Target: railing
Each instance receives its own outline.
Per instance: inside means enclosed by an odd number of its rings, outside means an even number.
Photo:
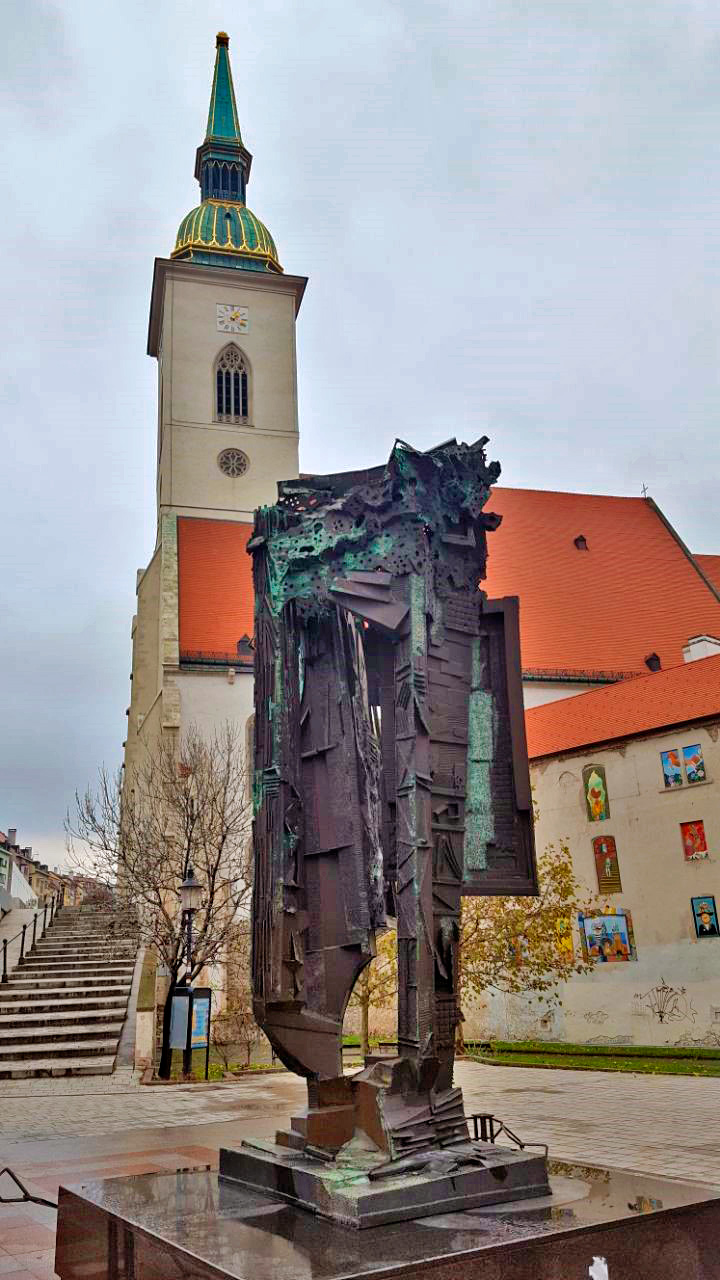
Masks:
[[[38,910],[34,914],[32,922],[32,940],[28,948],[28,955],[32,952],[38,941],[43,938],[48,928],[62,907],[62,895],[58,894],[51,897],[46,896],[42,910]],[[29,921],[24,923],[18,933],[11,938],[3,938],[2,943],[2,975],[0,979],[1,984],[8,983],[8,947],[20,938],[20,953],[17,963],[22,966],[26,957],[25,953],[27,932],[31,925]],[[38,935],[38,919],[42,915],[42,932]]]
[[[180,651],[180,665],[230,666],[236,668],[249,668],[253,666],[254,658],[253,649],[249,646],[239,651],[208,651],[184,649]]]

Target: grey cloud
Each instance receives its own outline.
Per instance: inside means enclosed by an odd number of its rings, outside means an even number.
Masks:
[[[153,257],[169,253],[180,218],[197,202],[193,153],[204,132],[216,29],[228,29],[244,138],[255,157],[248,200],[276,237],[285,269],[311,276],[298,330],[303,468],[336,469],[380,461],[398,434],[423,446],[452,434],[468,439],[487,432],[507,484],[637,494],[644,482],[692,547],[720,551],[718,393],[720,14],[716,4],[687,0],[494,2],[259,0],[251,10],[238,4],[68,0],[62,6],[29,2],[5,14],[2,100],[4,135],[2,511],[0,668],[7,733],[0,745],[0,825],[14,825],[39,848],[58,849],[65,805],[101,762],[118,764],[124,735],[136,566],[146,563],[154,542],[155,370],[144,350]]]

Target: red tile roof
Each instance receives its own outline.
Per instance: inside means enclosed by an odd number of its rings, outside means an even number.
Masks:
[[[530,759],[576,750],[581,747],[625,738],[720,715],[720,654],[631,679],[528,709],[525,714]]]
[[[237,651],[237,644],[244,636],[253,637],[254,613],[251,558],[245,550],[254,526],[248,523],[186,517],[178,517],[179,616],[179,645],[181,658],[199,660],[203,654],[210,660],[244,661]]]
[[[605,674],[612,678],[647,671],[644,658],[656,652],[664,668],[682,662],[682,649],[690,636],[705,633],[720,637],[720,603],[651,500],[497,487],[486,505],[504,516],[499,530],[488,534],[488,581],[483,585],[490,596],[515,595],[520,597],[521,654],[524,671],[534,673]],[[588,550],[577,549],[574,539],[584,536]]]
[[[695,554],[694,557],[707,577],[720,592],[720,555],[704,554]]]
[[[488,581],[483,584],[490,596],[519,595],[522,659],[526,673],[613,679],[646,672],[645,657],[656,652],[665,668],[681,663],[683,647],[691,635],[706,634],[720,637],[720,603],[652,502],[642,499],[497,487],[487,506],[504,516],[499,529],[488,535]],[[220,658],[237,658],[237,641],[253,634],[251,559],[245,549],[252,527],[249,523],[178,517],[180,655],[216,654]],[[720,556],[696,557],[708,577],[720,583]],[[588,550],[577,549],[574,539],[584,536]]]

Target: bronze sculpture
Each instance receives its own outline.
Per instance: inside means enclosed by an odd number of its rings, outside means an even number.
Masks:
[[[485,573],[486,535],[500,520],[483,510],[500,467],[485,460],[484,438],[470,446],[451,441],[423,453],[397,441],[387,465],[367,471],[301,478],[279,484],[278,504],[257,510],[252,541],[256,611],[255,658],[255,864],[252,972],[255,1016],[283,1062],[308,1080],[308,1110],[276,1139],[280,1148],[340,1161],[360,1136],[374,1147],[386,1172],[432,1164],[433,1153],[449,1148],[437,1167],[483,1163],[469,1142],[460,1089],[452,1088],[457,1020],[457,956],[461,894],[536,893],[530,790],[523,718],[516,599],[488,601],[478,587]],[[342,1019],[355,981],[374,953],[376,932],[396,921],[398,957],[398,1056],[373,1062],[351,1079],[342,1074]]]

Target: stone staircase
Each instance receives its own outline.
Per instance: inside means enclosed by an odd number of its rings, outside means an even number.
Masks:
[[[0,986],[0,1079],[112,1073],[130,995],[135,959],[135,945],[125,939],[114,940],[111,913],[95,906],[63,907],[43,937]]]

